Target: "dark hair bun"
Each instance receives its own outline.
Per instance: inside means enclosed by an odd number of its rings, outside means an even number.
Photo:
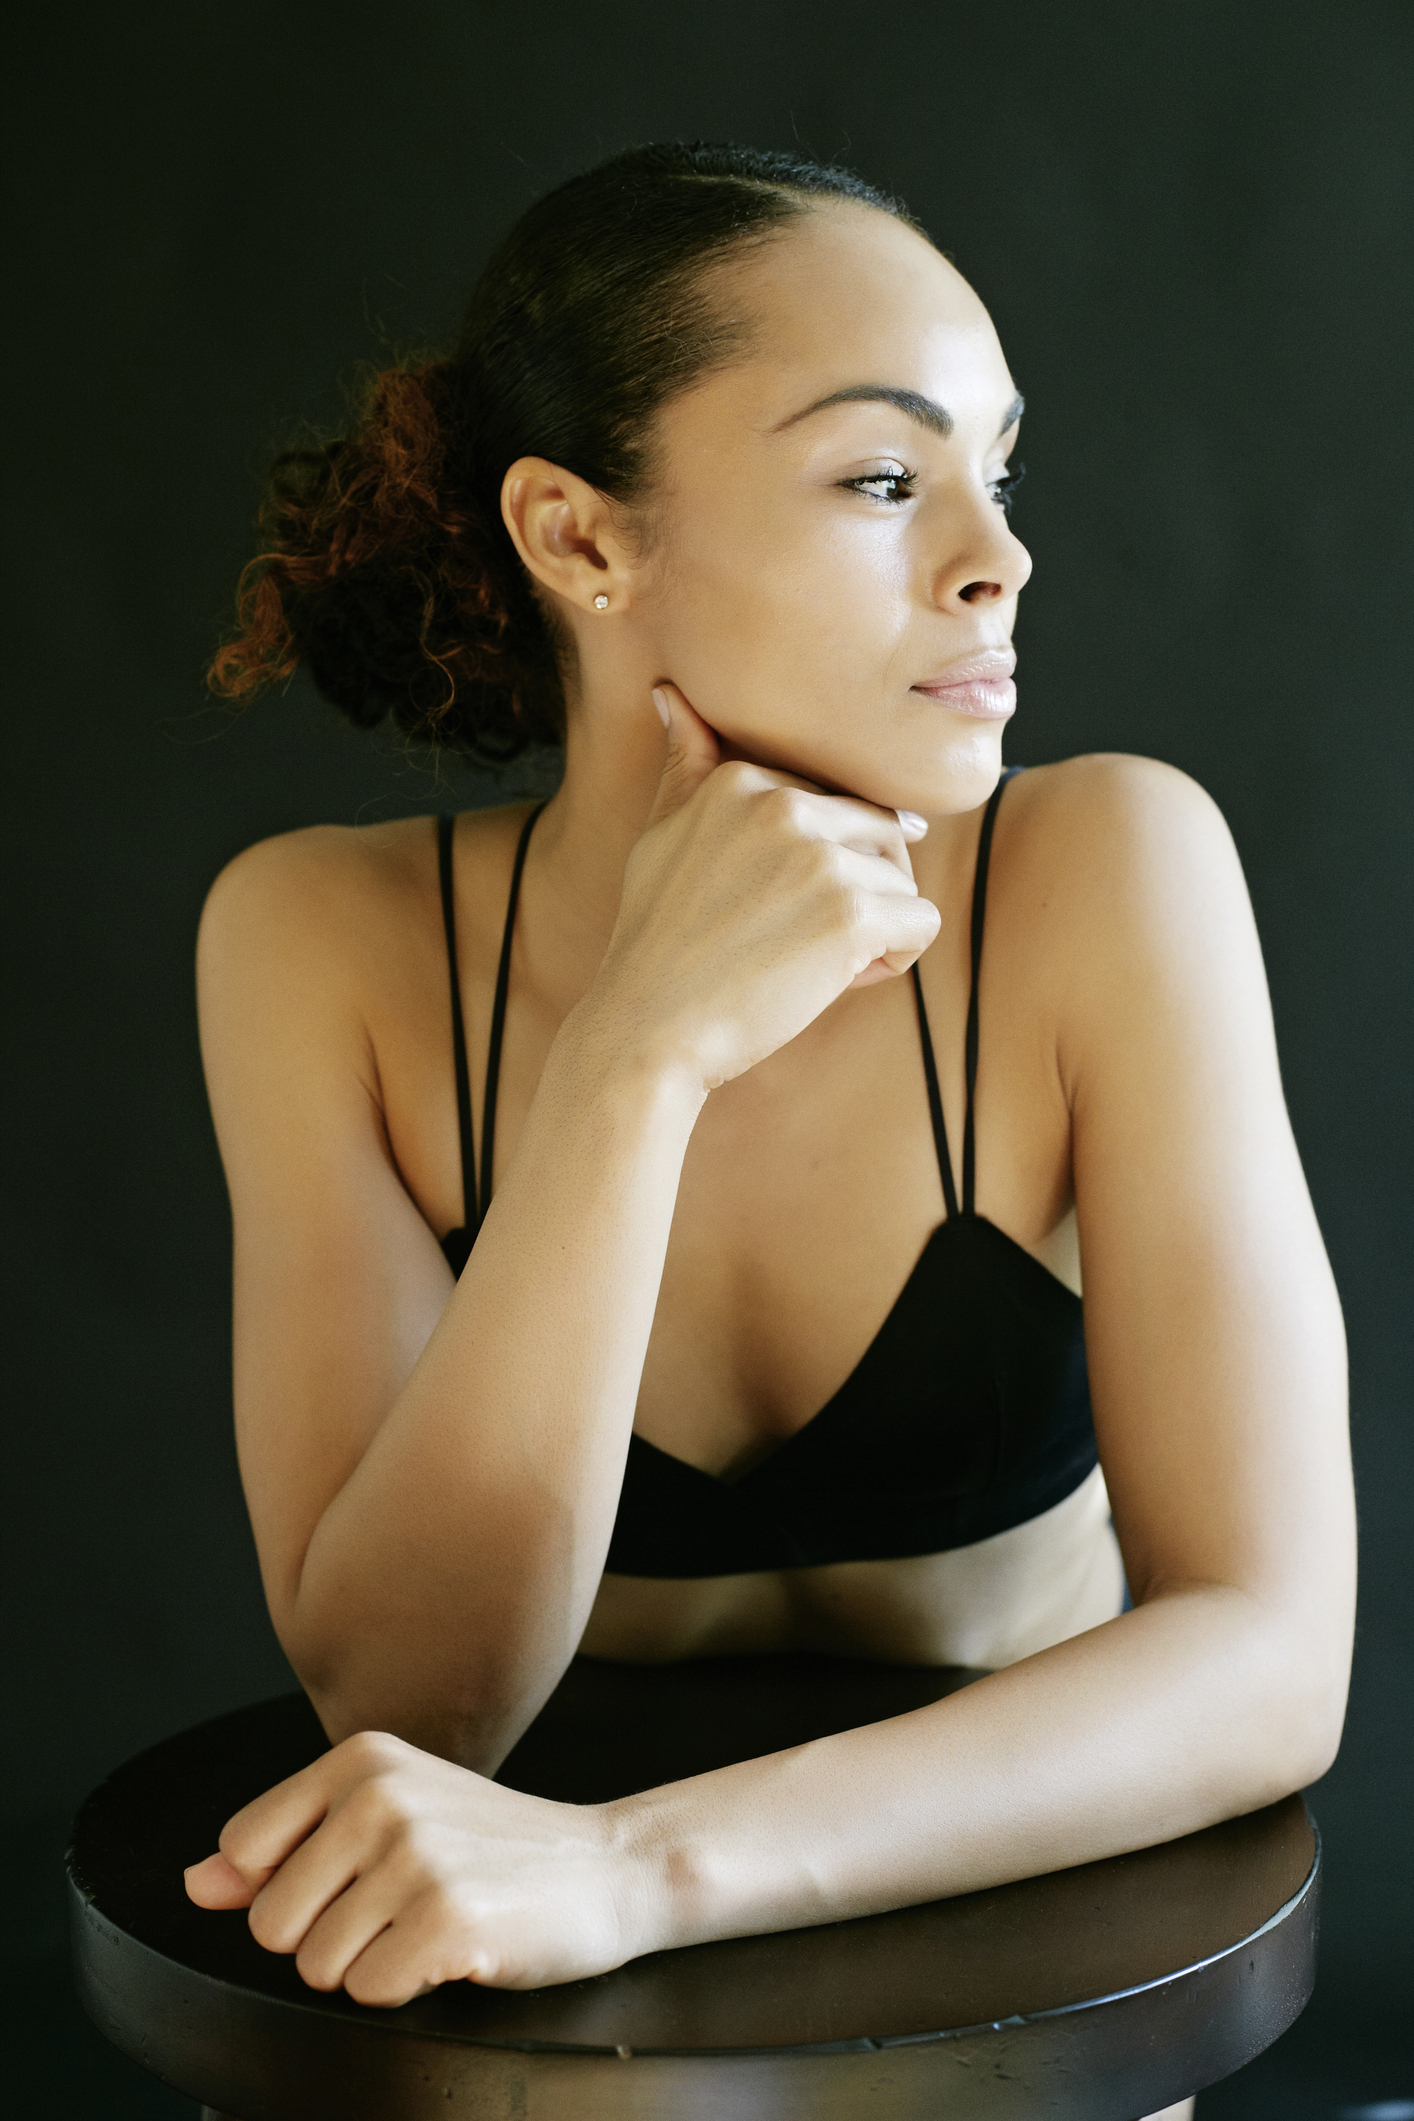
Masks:
[[[850,199],[900,215],[903,209],[850,174],[785,155],[699,144],[640,147],[572,180],[533,206],[496,253],[475,289],[453,358],[381,370],[365,383],[345,435],[277,458],[260,517],[263,549],[242,574],[237,631],[214,658],[209,679],[216,692],[238,699],[285,678],[304,660],[321,691],[361,727],[390,718],[403,730],[496,763],[564,734],[564,696],[552,630],[499,515],[503,474],[519,455],[542,455],[623,503],[637,498],[648,470],[651,421],[665,401],[736,351],[741,332],[712,306],[704,270],[743,243],[763,240],[808,208],[811,196]]]
[[[237,607],[242,630],[214,658],[210,681],[226,697],[244,697],[306,664],[320,691],[360,727],[372,728],[388,717],[410,734],[454,746],[493,763],[513,757],[531,741],[555,741],[560,731],[559,688],[547,631],[499,520],[491,533],[447,460],[451,377],[444,363],[377,373],[366,385],[349,434],[323,447],[286,451],[275,462],[260,520],[267,545],[243,574]]]

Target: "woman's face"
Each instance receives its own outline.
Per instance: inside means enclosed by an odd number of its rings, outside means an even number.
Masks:
[[[1020,403],[987,312],[958,273],[920,237],[878,210],[846,205],[812,210],[785,235],[722,270],[726,302],[752,324],[749,353],[669,404],[661,417],[653,534],[630,614],[659,677],[671,679],[734,751],[880,803],[936,815],[975,807],[997,780],[1003,723],[1013,703],[1010,640],[1030,557],[1009,529],[1002,500]],[[970,663],[984,682],[966,684]]]

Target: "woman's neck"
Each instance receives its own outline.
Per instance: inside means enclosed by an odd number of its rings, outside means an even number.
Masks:
[[[537,825],[529,852],[524,886],[537,980],[567,1008],[585,990],[599,967],[618,913],[626,863],[652,809],[664,762],[664,737],[646,697],[642,714],[570,715],[567,732],[565,773],[560,787]]]

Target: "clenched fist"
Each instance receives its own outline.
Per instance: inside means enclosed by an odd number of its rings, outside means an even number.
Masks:
[[[848,987],[905,973],[937,936],[940,914],[916,889],[899,815],[861,800],[826,794],[779,771],[739,761],[721,762],[715,737],[673,686],[658,689],[668,717],[668,752],[654,809],[627,863],[619,916],[587,1004],[609,1014],[631,1042],[665,1067],[684,1070],[705,1090],[729,1081],[795,1037]]]

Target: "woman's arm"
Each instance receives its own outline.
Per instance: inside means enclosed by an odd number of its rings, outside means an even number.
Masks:
[[[1269,1802],[1325,1773],[1340,1740],[1354,1624],[1354,1521],[1346,1429],[1343,1337],[1337,1300],[1284,1109],[1259,947],[1235,851],[1215,806],[1184,776],[1144,760],[1076,760],[1017,811],[999,868],[1027,898],[1050,973],[1058,1074],[1071,1105],[1089,1359],[1097,1432],[1135,1610],[910,1716],[630,1801],[631,1832],[658,1882],[654,1937],[663,1942],[843,1914],[972,1889],[1171,1838]]]
[[[916,895],[896,819],[862,804],[817,796],[751,766],[720,766],[704,726],[678,713],[683,737],[671,753],[656,814],[630,861],[620,918],[599,975],[556,1037],[524,1130],[469,1263],[455,1287],[433,1236],[404,1189],[387,1140],[361,967],[410,947],[388,910],[387,879],[368,885],[365,854],[337,834],[272,843],[237,862],[212,891],[199,949],[203,1045],[235,1220],[236,1403],[242,1467],[274,1624],[333,1737],[374,1725],[491,1770],[540,1707],[575,1650],[603,1569],[685,1147],[706,1089],[782,1044],[878,959],[903,970],[936,933],[937,911]]]
[[[1338,1310],[1282,1104],[1260,958],[1236,859],[1217,812],[1182,776],[1136,761],[1085,761],[1017,810],[1007,852],[1017,881],[1052,879],[1029,899],[1054,976],[1057,1065],[1075,1114],[1075,1164],[1097,1429],[1137,1609],[915,1713],[594,1809],[551,1805],[453,1773],[381,1738],[357,1739],[239,1814],[194,1885],[199,1898],[250,1902],[255,1934],[273,1949],[296,1950],[305,1979],[384,2003],[456,1973],[513,1987],[572,1977],[650,1949],[864,1913],[1083,1862],[1176,1836],[1270,1801],[1324,1773],[1339,1740],[1353,1621],[1353,1530]]]

